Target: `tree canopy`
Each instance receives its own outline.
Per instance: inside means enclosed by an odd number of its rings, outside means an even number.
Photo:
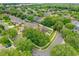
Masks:
[[[63,37],[66,43],[68,43],[72,46],[79,52],[79,34],[68,29],[64,29],[62,32]]]
[[[8,29],[6,32],[7,36],[8,34],[10,38],[15,38],[17,34],[17,30],[14,28],[10,28],[12,29]]]
[[[30,28],[29,29],[25,29],[24,34],[24,36],[31,40],[33,43],[39,46],[43,46],[49,42],[50,41],[47,35],[46,35],[38,30]]]
[[[54,56],[77,56],[78,54],[76,50],[71,46],[67,44],[60,44],[62,45],[58,45],[53,48],[51,52],[51,55]]]
[[[56,21],[56,19],[52,19],[54,18],[49,16],[45,18],[44,19],[41,23],[42,24],[48,27],[50,27],[54,25]]]
[[[54,30],[60,31],[63,27],[63,23],[61,21],[57,21],[53,27]]]
[[[30,39],[24,38],[19,38],[21,39],[16,39],[15,42],[15,46],[16,46],[18,50],[24,51],[31,50],[33,46],[33,45]]]
[[[6,47],[11,46],[11,42],[10,42],[8,37],[6,36],[2,36],[4,37],[0,37],[0,43]]]
[[[1,49],[0,50],[0,56],[20,56],[21,55],[19,51],[13,48],[3,48]]]
[[[75,27],[75,25],[71,23],[68,23],[64,26],[66,26],[66,28],[70,29],[74,29]]]
[[[71,20],[67,18],[63,18],[63,23],[66,24],[71,22]]]
[[[32,15],[26,17],[29,21],[33,21],[34,20],[34,16]]]
[[[32,51],[33,45],[30,39],[24,38],[18,38],[20,39],[16,39],[14,42],[14,43],[16,47],[16,49],[20,51],[22,55],[32,55]]]

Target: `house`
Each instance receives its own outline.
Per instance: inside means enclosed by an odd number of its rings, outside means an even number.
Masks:
[[[76,27],[75,26],[74,31],[79,31],[79,21],[74,20],[70,21],[72,22],[72,25],[73,23]]]
[[[35,16],[34,19],[34,21],[39,23],[39,21],[40,23],[42,18],[38,16]]]
[[[24,22],[21,20],[21,19],[14,16],[10,16],[12,15],[8,16],[11,18],[11,22],[16,25],[16,24],[20,24]]]

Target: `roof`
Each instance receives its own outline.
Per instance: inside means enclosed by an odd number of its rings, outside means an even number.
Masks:
[[[79,21],[73,20],[72,19],[72,24],[77,25],[75,26],[79,27]]]
[[[11,18],[11,22],[15,23],[16,24],[20,24],[24,21],[20,20],[20,18],[17,18],[13,16],[8,16]]]

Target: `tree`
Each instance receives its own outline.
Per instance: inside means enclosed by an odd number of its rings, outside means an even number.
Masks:
[[[0,27],[3,31],[5,29],[3,25],[0,25]]]
[[[4,29],[5,29],[3,25],[0,25],[0,33],[2,33]]]
[[[29,51],[24,51],[19,54],[22,56],[32,56],[32,52],[28,50]]]
[[[64,29],[62,32],[63,37],[66,43],[68,43],[75,48],[75,51],[76,49],[79,53],[79,34],[68,29]]]
[[[23,14],[20,10],[19,12],[16,13],[16,16],[22,18]]]
[[[43,46],[47,44],[49,41],[49,40],[48,36],[38,30],[30,28],[26,29],[25,29],[23,33],[25,33],[23,35],[29,39],[35,44],[39,46]]]
[[[15,38],[17,34],[17,30],[15,28],[11,28],[2,32],[2,35],[5,35],[11,39],[14,39]]]
[[[29,21],[33,21],[34,20],[34,16],[30,15],[31,16],[27,16],[27,18]]]
[[[0,13],[4,13],[5,6],[2,4],[0,4]]]
[[[32,55],[32,51],[33,45],[30,39],[24,38],[19,38],[21,39],[16,39],[14,42],[15,45],[17,50],[19,50],[21,53],[21,55]]]
[[[20,39],[16,39],[14,42],[15,48],[11,47],[7,48],[4,48],[0,49],[0,56],[31,56],[32,55],[32,51],[33,45],[31,41],[29,40],[31,39],[21,38]],[[5,42],[9,43],[10,42],[5,41],[4,43],[7,43]],[[1,40],[0,42],[1,44]]]
[[[56,22],[56,19],[52,19],[54,18],[49,16],[45,18],[44,19],[41,23],[42,24],[45,26],[49,27],[53,26]]]
[[[4,32],[3,31],[0,27],[0,33]]]
[[[70,44],[72,46],[79,52],[79,35],[75,33],[72,34],[68,35],[67,35],[65,39],[64,38],[65,42],[66,42]]]
[[[10,20],[9,16],[4,16],[3,19],[5,22],[9,22],[11,19]]]
[[[63,18],[63,23],[66,24],[71,22],[71,20],[67,18]]]
[[[9,14],[14,15],[16,16],[18,11],[17,10],[15,7],[9,7],[7,11]]]
[[[10,42],[8,37],[6,36],[4,36],[0,38],[0,43],[5,46],[7,47],[11,46],[11,42]]]
[[[15,38],[17,34],[17,30],[14,28],[10,28],[12,29],[8,29],[6,32],[7,36],[8,34],[10,38]]]
[[[38,13],[37,16],[42,17],[44,16],[44,13],[40,11],[36,12]]]
[[[72,33],[73,32],[69,29],[63,28],[61,32],[64,39],[67,35],[68,35]]]
[[[54,30],[60,31],[63,27],[63,23],[61,21],[57,21],[53,27]]]
[[[74,29],[75,25],[71,23],[68,23],[64,26],[66,26],[66,28],[70,29]]]
[[[22,15],[20,18],[24,20],[25,19],[28,17],[26,15]]]
[[[0,56],[20,56],[21,55],[19,51],[13,48],[3,48],[1,49],[0,50]]]
[[[21,39],[16,39],[15,42],[15,44],[18,50],[24,51],[31,50],[33,46],[32,41],[31,43],[30,39],[24,38],[19,38]]]
[[[77,56],[78,54],[76,50],[71,46],[67,44],[60,44],[62,45],[58,45],[53,48],[51,52],[51,55],[54,56]]]

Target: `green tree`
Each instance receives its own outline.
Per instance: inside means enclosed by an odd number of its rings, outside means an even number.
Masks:
[[[0,39],[0,43],[5,46],[7,46],[5,47],[11,46],[11,42],[10,42],[8,37],[6,36],[2,36]]]
[[[22,15],[20,18],[24,20],[25,19],[28,17],[26,15]]]
[[[0,25],[0,27],[3,31],[5,29],[3,25]]]
[[[3,25],[0,25],[0,32],[1,34],[4,30],[5,29]]]
[[[69,29],[63,28],[61,32],[64,39],[67,35],[68,35],[72,33],[73,32]]]
[[[64,29],[62,32],[63,37],[66,43],[68,43],[72,46],[79,52],[79,34],[68,29]]]
[[[30,15],[31,16],[27,16],[27,18],[29,21],[33,21],[34,20],[34,16]]]
[[[20,56],[21,55],[19,51],[13,48],[2,48],[4,49],[0,49],[0,56]]]
[[[10,22],[11,18],[10,20],[9,16],[4,16],[3,19],[5,22]]]
[[[17,50],[19,50],[21,53],[21,55],[28,55],[26,56],[31,55],[32,55],[32,51],[33,45],[30,39],[24,38],[18,38],[20,39],[16,39],[14,42],[15,45]]]
[[[15,7],[9,7],[7,11],[7,13],[12,14],[10,15],[15,15],[16,16],[18,11],[17,10]]]
[[[17,34],[17,30],[14,28],[10,28],[12,29],[8,29],[6,32],[7,36],[8,34],[10,38],[15,38]]]
[[[2,4],[0,4],[0,13],[4,13],[5,6]]]
[[[66,24],[71,22],[71,20],[67,18],[63,18],[63,23]]]
[[[32,56],[32,52],[29,50],[25,51],[20,52],[20,55],[23,56]]]
[[[0,35],[3,31],[0,27]]]
[[[52,19],[54,18],[49,16],[45,18],[44,19],[41,23],[42,24],[45,26],[49,27],[53,26],[56,22],[56,19]]]
[[[24,51],[31,50],[33,46],[32,41],[31,43],[30,39],[24,38],[19,38],[21,39],[16,39],[15,42],[15,44],[18,50]]]
[[[30,28],[31,29],[25,29],[24,32],[24,36],[31,40],[33,43],[39,46],[43,46],[47,44],[50,40],[49,40],[48,36],[38,30]]]
[[[68,23],[64,26],[66,26],[66,28],[70,29],[74,29],[75,25],[71,23]]]
[[[60,31],[63,27],[63,23],[61,21],[57,21],[53,27],[54,30]]]
[[[44,13],[40,11],[36,12],[38,13],[37,16],[42,17],[44,16]]]
[[[71,46],[67,44],[60,44],[62,45],[58,45],[53,48],[51,52],[51,55],[54,56],[77,56],[78,54],[76,50]]]

